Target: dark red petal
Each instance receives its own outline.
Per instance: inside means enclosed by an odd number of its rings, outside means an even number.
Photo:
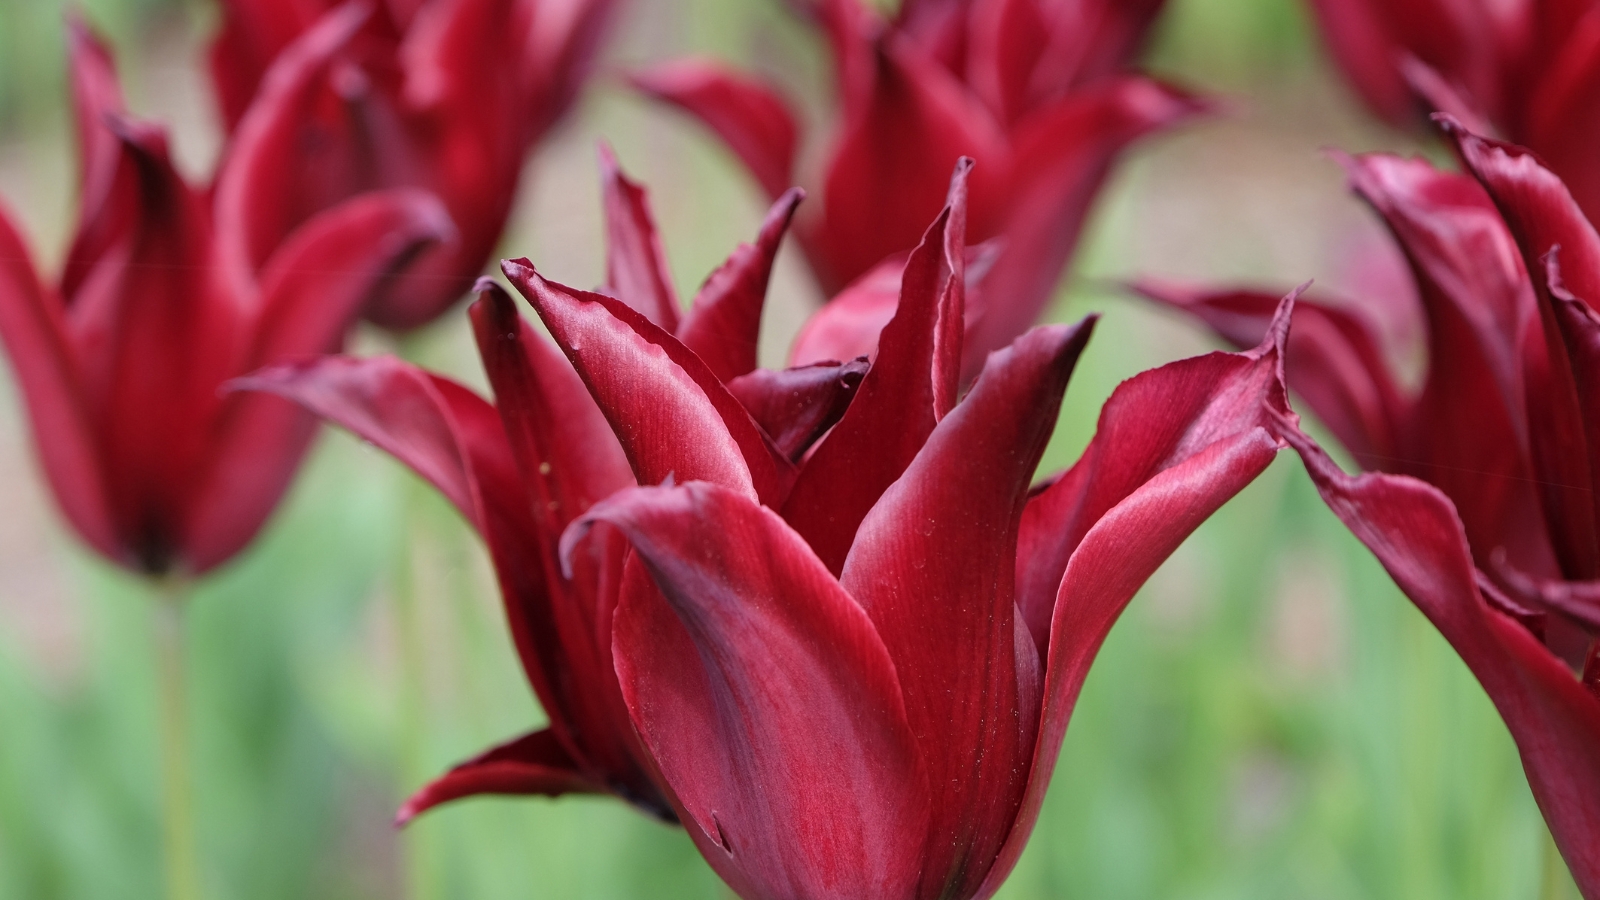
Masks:
[[[1504,545],[1519,568],[1542,573],[1554,565],[1543,530],[1538,493],[1527,456],[1527,409],[1522,383],[1524,337],[1538,310],[1516,243],[1484,189],[1471,177],[1438,171],[1424,161],[1374,154],[1347,161],[1352,185],[1383,216],[1414,271],[1427,322],[1429,367],[1395,471],[1428,480],[1452,498],[1475,544],[1484,552]]]
[[[1535,149],[1564,181],[1588,217],[1600,219],[1600,168],[1593,165],[1590,149],[1600,142],[1600,123],[1586,113],[1600,105],[1600,10],[1587,3],[1569,4],[1575,21],[1557,27],[1555,40],[1545,46],[1560,46],[1553,59],[1547,60],[1537,82],[1527,87],[1519,99],[1528,105],[1516,136],[1517,140]],[[1541,11],[1548,13],[1552,4],[1541,4]]]
[[[78,15],[68,15],[68,60],[79,168],[78,224],[72,247],[68,251],[60,285],[60,295],[69,302],[89,272],[128,226],[126,204],[118,202],[114,187],[122,153],[121,142],[106,126],[107,115],[123,115],[126,109],[109,49]]]
[[[991,358],[969,395],[940,424],[904,475],[887,490],[862,523],[843,569],[841,583],[871,616],[900,677],[908,718],[928,771],[933,817],[920,897],[968,897],[978,888],[1010,831],[1032,758],[1042,666],[1015,604],[1018,527],[1032,476],[1054,427],[1067,380],[1092,330],[1092,320],[1075,327],[1049,326],[1031,331]]]
[[[402,806],[396,815],[395,826],[404,826],[417,816],[440,804],[477,795],[541,795],[553,797],[571,793],[601,793],[606,789],[588,779],[549,729],[524,735],[460,764],[414,793]]]
[[[794,183],[792,173],[798,140],[798,128],[788,102],[774,88],[705,59],[687,59],[670,62],[630,76],[632,85],[655,98],[678,106],[712,130],[741,161],[770,197],[777,198]]]
[[[1375,326],[1358,306],[1334,305],[1303,299],[1298,301],[1285,359],[1288,383],[1364,468],[1381,470],[1396,465],[1397,438],[1410,406],[1396,384]],[[1255,346],[1264,338],[1282,295],[1246,290],[1207,291],[1179,285],[1145,280],[1134,284],[1136,292],[1198,318],[1239,350]]]
[[[595,507],[584,521],[609,523],[626,534],[660,591],[641,578],[626,588],[615,626],[618,675],[641,734],[692,825],[721,847],[701,845],[712,865],[752,889],[744,896],[826,898],[909,897],[919,873],[928,813],[927,787],[892,663],[867,616],[795,534],[773,512],[722,486],[693,482],[679,487],[631,489]],[[579,532],[569,531],[562,543],[569,547]]]
[[[988,111],[948,72],[904,41],[886,40],[879,44],[871,103],[860,115],[846,119],[845,130],[827,167],[821,220],[802,218],[801,233],[825,294],[831,295],[888,256],[911,249],[938,212],[951,169],[963,155],[980,161],[974,175],[971,237],[975,242],[991,237],[1000,227],[1002,180],[1011,160],[1006,140]]]
[[[791,349],[790,366],[801,366],[825,361],[876,356],[879,334],[894,316],[898,307],[902,273],[906,263],[906,255],[898,254],[881,262],[847,286],[803,324]]]
[[[847,363],[824,363],[781,370],[758,369],[729,382],[727,388],[786,456],[797,462],[810,446],[843,416],[868,368],[867,360],[857,359]]]
[[[1196,527],[1264,470],[1282,444],[1262,423],[1287,410],[1280,361],[1293,301],[1286,299],[1264,344],[1244,354],[1210,354],[1143,373],[1118,388],[1102,412],[1100,428],[1075,470],[1028,503],[1019,550],[1019,588],[1036,572],[1053,591],[1047,602],[1048,646],[1041,719],[1026,791],[1012,832],[977,896],[991,897],[1016,863],[1035,823],[1082,683],[1108,631],[1141,585]],[[1069,559],[1050,556],[1049,540],[1070,540]],[[1034,626],[1036,611],[1023,607]]]
[[[1028,86],[1032,105],[1036,107],[1060,98],[1070,91],[1084,87],[1093,81],[1127,67],[1141,46],[1150,25],[1164,5],[1164,0],[1092,0],[1074,7],[1062,7],[1044,3],[1048,44],[1040,51],[1038,63],[1031,72]],[[1010,34],[1002,33],[1002,53],[1027,39],[1016,32],[1017,26],[1027,27],[1025,21],[1013,24]]]
[[[749,373],[757,367],[757,352],[762,310],[775,257],[796,208],[805,195],[797,188],[786,192],[770,209],[754,244],[741,244],[724,264],[710,275],[698,293],[689,313],[677,329],[677,335],[684,345],[696,353],[719,379],[725,382]]]
[[[308,220],[267,262],[260,289],[260,308],[241,372],[338,351],[372,291],[427,246],[453,234],[453,228],[441,204],[429,194],[404,189],[363,195]],[[289,484],[313,433],[312,417],[281,399],[261,394],[238,393],[227,398],[213,431],[206,470],[192,474],[198,481],[185,526],[184,557],[196,573],[228,560],[253,538]]]
[[[1280,431],[1299,452],[1324,501],[1374,554],[1397,583],[1459,653],[1497,707],[1519,748],[1529,784],[1580,890],[1586,896],[1600,896],[1600,765],[1596,765],[1595,748],[1600,746],[1600,697],[1588,690],[1568,668],[1515,620],[1489,607],[1479,593],[1468,540],[1448,498],[1431,486],[1410,478],[1373,474],[1349,477],[1287,418]]]
[[[898,310],[881,335],[879,352],[846,413],[805,464],[782,508],[784,518],[799,532],[832,572],[840,572],[859,524],[885,489],[905,472],[944,412],[940,405],[951,400],[960,365],[959,332],[964,289],[960,275],[964,260],[961,224],[965,193],[958,189],[966,170],[958,165],[951,203],[930,227],[904,269]]]
[[[6,211],[0,207],[0,336],[27,410],[40,465],[67,520],[89,545],[109,558],[124,563],[132,562],[118,540],[108,506],[100,451],[81,388],[73,346],[69,339],[59,299],[40,283],[31,264],[29,252]]]
[[[1383,0],[1312,0],[1311,5],[1321,25],[1320,31],[1344,74],[1371,108],[1389,122],[1405,127],[1413,125],[1418,117],[1414,98],[1396,63],[1404,50],[1390,36],[1383,12]]]
[[[676,339],[618,300],[574,290],[544,279],[524,260],[502,262],[506,276],[532,305],[581,376],[618,437],[641,484],[657,484],[668,478],[712,481],[765,498],[778,496],[779,482],[776,467],[758,428],[706,366]]]
[[[222,25],[210,48],[208,55],[213,84],[217,92],[227,130],[231,133],[245,113],[265,72],[282,49],[308,28],[326,4],[285,3],[280,0],[222,0]]]
[[[965,372],[976,373],[987,353],[1005,345],[1037,320],[1052,296],[1075,246],[1085,218],[1112,163],[1136,139],[1195,118],[1209,109],[1203,101],[1169,86],[1145,78],[1119,77],[1077,93],[1026,118],[1013,132],[1013,157],[1006,191],[1011,200],[1003,225],[1004,243],[994,267],[970,300]],[[988,236],[975,228],[974,237]]]
[[[669,333],[678,331],[679,309],[664,251],[651,214],[645,189],[622,173],[610,147],[602,143],[600,150],[607,245],[607,291]]]

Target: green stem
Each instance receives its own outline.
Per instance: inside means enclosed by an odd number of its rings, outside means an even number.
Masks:
[[[1572,900],[1578,896],[1575,885],[1568,868],[1552,836],[1546,829],[1545,833],[1541,883],[1539,895],[1540,900]]]
[[[163,835],[167,896],[172,900],[198,900],[202,896],[194,825],[187,708],[186,647],[184,631],[188,584],[181,579],[169,578],[156,583],[158,597],[154,623],[159,686],[159,704],[163,797]]]

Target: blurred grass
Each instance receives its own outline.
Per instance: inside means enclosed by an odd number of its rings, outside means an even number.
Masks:
[[[1322,507],[1293,457],[1285,457],[1199,531],[1142,591],[1111,635],[1085,686],[1039,826],[1003,900],[1035,898],[1534,898],[1543,830],[1504,728],[1463,666],[1369,556]],[[228,898],[722,898],[727,894],[681,835],[603,799],[476,800],[444,807],[396,835],[387,823],[402,795],[454,762],[540,722],[508,643],[481,547],[445,503],[381,454],[338,434],[323,442],[262,542],[196,596],[189,626],[198,815],[210,896]],[[1341,194],[1338,171],[1315,155],[1319,146],[1409,148],[1408,141],[1367,124],[1329,74],[1295,0],[1173,0],[1151,53],[1164,76],[1233,97],[1234,116],[1150,145],[1111,181],[1056,315],[1106,314],[1072,384],[1046,468],[1066,466],[1090,437],[1099,406],[1121,378],[1210,346],[1195,330],[1118,295],[1113,283],[1137,272],[1338,284],[1352,279],[1335,245],[1371,222]],[[59,574],[61,619],[79,632],[80,653],[58,666],[41,659],[38,631],[14,614],[31,597],[0,598],[0,899],[159,897],[158,816],[149,604],[138,588],[71,546],[53,518],[35,519],[55,532],[39,565]],[[724,152],[680,120],[601,87],[581,118],[538,158],[504,248],[577,285],[598,281],[600,252],[593,140],[608,137],[634,175],[649,183],[683,296],[760,220],[761,202]],[[20,209],[52,258],[71,187],[40,161],[63,153],[58,2],[0,4],[0,152],[22,160],[0,183],[59,205]],[[631,64],[693,49],[757,63],[816,103],[820,73],[815,48],[771,1],[635,2],[613,57]],[[142,74],[171,48],[170,30],[202,34],[209,11],[198,3],[98,0],[83,5],[117,42],[138,108],[185,109]],[[481,384],[463,321],[455,315],[406,345],[408,355]],[[790,333],[812,292],[791,258],[782,263],[770,325]],[[13,390],[0,390],[0,439],[15,450],[26,439]]]

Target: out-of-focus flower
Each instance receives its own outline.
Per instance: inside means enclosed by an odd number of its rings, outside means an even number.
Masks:
[[[313,434],[315,419],[278,398],[220,394],[224,381],[270,363],[336,351],[369,291],[413,255],[452,233],[448,215],[433,198],[411,189],[360,196],[310,219],[286,237],[258,272],[229,266],[219,247],[227,240],[212,220],[229,218],[173,169],[164,132],[127,116],[109,54],[84,26],[73,22],[70,48],[73,102],[78,130],[81,196],[78,228],[57,284],[43,284],[14,225],[0,214],[0,331],[25,401],[43,469],[66,518],[88,544],[122,566],[152,575],[201,573],[229,559],[249,542],[276,505]],[[219,196],[242,174],[230,156],[222,165]]]
[[[742,246],[706,280],[687,315],[681,315],[644,192],[621,174],[608,151],[603,155],[608,257],[607,299],[592,294],[588,320],[623,334],[648,333],[656,345],[633,343],[599,375],[574,367],[516,313],[511,297],[491,282],[482,282],[471,314],[478,346],[496,398],[493,405],[466,388],[391,358],[338,359],[272,369],[236,384],[282,394],[386,449],[438,487],[476,527],[491,551],[519,656],[551,724],[463,764],[420,790],[401,811],[402,822],[439,803],[481,793],[556,795],[576,791],[613,793],[658,816],[672,818],[672,807],[650,778],[651,764],[639,744],[613,668],[612,622],[628,548],[617,535],[597,535],[562,568],[556,559],[562,530],[604,498],[635,483],[628,456],[590,392],[641,415],[645,407],[680,402],[653,383],[670,372],[692,380],[676,388],[696,392],[746,424],[741,435],[753,452],[772,455],[765,471],[776,480],[838,419],[863,373],[864,361],[773,371],[757,369],[757,336],[771,266],[802,192],[789,191],[774,205],[754,244]],[[520,288],[529,269],[513,267]],[[558,330],[564,348],[577,340]]]
[[[1427,372],[1420,392],[1407,392],[1361,304],[1302,303],[1286,359],[1291,385],[1371,475],[1344,474],[1289,416],[1279,430],[1298,450],[1323,497],[1455,648],[1491,697],[1514,737],[1534,794],[1585,897],[1600,898],[1600,518],[1594,486],[1600,475],[1600,325],[1592,298],[1600,297],[1600,240],[1558,178],[1524,149],[1474,136],[1449,119],[1446,126],[1474,177],[1440,172],[1423,162],[1373,154],[1349,163],[1355,188],[1382,214],[1411,263],[1427,328]],[[1262,331],[1270,297],[1250,291],[1208,293],[1147,285],[1149,292],[1202,318],[1236,344]],[[1369,297],[1363,303],[1392,303],[1395,298]]]
[[[1448,3],[1437,0],[1310,0],[1332,53],[1359,94],[1380,117],[1403,127],[1420,127],[1430,109],[1455,115],[1477,133],[1498,135],[1534,149],[1565,182],[1589,217],[1600,215],[1600,168],[1591,149],[1600,141],[1600,4],[1590,0],[1530,0]]]
[[[826,37],[833,55],[837,114],[821,170],[808,180],[820,186],[821,205],[801,214],[795,228],[824,295],[833,297],[858,279],[890,283],[888,290],[848,292],[813,322],[813,328],[868,347],[896,309],[892,281],[938,208],[937,199],[952,164],[962,155],[974,157],[969,235],[974,244],[995,240],[984,278],[969,294],[966,374],[974,375],[988,352],[1006,344],[1037,320],[1073,250],[1082,222],[1113,160],[1133,140],[1198,114],[1203,104],[1177,90],[1125,70],[1161,0],[910,0],[888,21],[857,0],[801,0],[796,4]],[[671,63],[635,76],[638,87],[689,112],[717,134],[773,198],[794,182],[800,130],[790,104],[771,87],[712,61],[695,59]],[[830,346],[814,344],[805,350],[829,357]]]
[[[365,316],[386,328],[407,329],[425,324],[465,295],[488,261],[508,217],[527,152],[569,108],[591,66],[614,0],[419,0],[407,2],[224,0],[222,27],[210,54],[213,76],[233,140],[250,142],[258,154],[232,205],[238,242],[228,250],[258,269],[293,228],[343,199],[377,188],[409,186],[427,189],[441,198],[462,230],[459,242],[426,253],[367,307]]]

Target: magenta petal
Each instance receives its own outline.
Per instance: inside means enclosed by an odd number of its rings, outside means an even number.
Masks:
[[[1341,70],[1369,105],[1391,123],[1409,127],[1417,117],[1415,100],[1395,62],[1403,51],[1390,35],[1381,11],[1383,0],[1310,0],[1321,26],[1321,32]]]
[[[510,282],[528,299],[581,376],[622,443],[640,484],[658,484],[670,476],[678,480],[708,480],[765,498],[777,496],[779,483],[775,465],[758,428],[702,361],[670,335],[621,302],[608,297],[576,291],[543,278],[523,259],[501,264]]]
[[[124,115],[125,105],[109,49],[83,20],[72,14],[68,19],[69,50],[68,59],[79,167],[78,226],[72,245],[67,254],[60,285],[60,296],[70,302],[87,274],[128,227],[126,204],[118,204],[114,189],[122,152],[120,140],[106,125],[107,115]]]
[[[866,615],[797,536],[774,513],[721,486],[693,482],[677,487],[630,489],[595,507],[584,521],[609,523],[626,534],[660,591],[641,581],[626,590],[615,624],[618,670],[637,727],[701,840],[707,859],[748,897],[805,897],[811,900],[909,897],[918,877],[928,814],[927,786],[890,657]],[[564,546],[579,536],[569,530]]]
[[[952,201],[929,228],[904,268],[897,311],[880,336],[879,352],[843,418],[806,462],[782,508],[783,515],[832,571],[840,571],[861,521],[884,491],[910,465],[952,400],[961,362],[960,333],[963,304],[965,174],[972,162],[958,164],[951,191]]]
[[[689,313],[677,329],[677,338],[704,361],[717,378],[725,382],[749,373],[757,367],[757,350],[762,311],[774,260],[795,210],[805,193],[797,188],[787,192],[774,204],[762,226],[755,243],[740,245],[725,263],[710,275],[698,293]]]
[[[788,102],[774,89],[707,60],[685,58],[630,75],[632,85],[644,92],[681,108],[713,131],[735,154],[770,197],[777,198],[792,184],[792,173],[798,140],[798,128]]]
[[[1287,412],[1280,359],[1292,304],[1286,299],[1265,344],[1245,354],[1210,354],[1145,372],[1119,387],[1104,409],[1095,439],[1074,470],[1028,504],[1018,560],[1034,560],[1029,569],[1049,574],[1060,571],[1044,549],[1048,539],[1066,538],[1073,544],[1058,586],[1048,601],[1048,647],[1041,720],[1028,783],[1014,829],[977,897],[991,897],[1016,863],[1037,818],[1079,690],[1108,631],[1141,585],[1195,528],[1266,468],[1282,444],[1263,424]],[[1038,600],[1023,596],[1033,607],[1023,609],[1037,629]]]
[[[791,459],[798,461],[807,449],[843,416],[868,368],[866,360],[859,359],[846,363],[824,363],[781,370],[758,369],[729,382],[727,388],[769,436],[777,448]]]
[[[679,309],[664,251],[651,214],[645,189],[622,174],[612,150],[603,143],[600,150],[607,240],[607,285],[608,291],[668,333],[677,332]]]
[[[1373,323],[1356,307],[1330,305],[1303,299],[1297,302],[1285,361],[1288,382],[1317,417],[1366,468],[1382,470],[1396,465],[1400,436],[1410,405],[1396,384]],[[1265,336],[1282,295],[1245,290],[1204,291],[1177,285],[1141,280],[1133,288],[1145,296],[1199,318],[1232,345],[1242,350],[1257,345]]]
[[[977,889],[1010,831],[1031,762],[1037,718],[1041,662],[1014,603],[1018,528],[1030,481],[1053,429],[1066,383],[1092,329],[1092,320],[1075,327],[1051,326],[1035,329],[992,357],[969,395],[942,421],[904,475],[887,490],[862,523],[843,569],[841,583],[871,616],[900,676],[908,717],[929,773],[933,818],[920,892],[922,897],[968,897]]]
[[[1595,764],[1595,748],[1600,746],[1600,697],[1589,691],[1567,667],[1515,620],[1489,606],[1480,594],[1466,537],[1448,499],[1432,486],[1409,478],[1375,474],[1352,477],[1345,474],[1287,418],[1280,430],[1300,454],[1311,477],[1331,509],[1378,558],[1403,591],[1427,615],[1476,676],[1506,722],[1520,752],[1529,783],[1576,882],[1586,897],[1600,896],[1600,767]]]
[[[897,255],[884,260],[847,286],[803,324],[791,349],[789,365],[800,366],[826,361],[875,356],[880,334],[892,319],[898,307],[902,273],[906,264],[905,255]]]
[[[37,459],[66,518],[88,544],[112,560],[127,562],[107,506],[101,456],[84,398],[59,299],[37,280],[27,249],[4,210],[0,208],[0,337],[26,407],[37,451]]]
[[[260,288],[260,309],[243,371],[337,351],[373,290],[425,247],[451,235],[454,230],[441,204],[429,194],[404,189],[361,196],[308,220],[268,261]],[[307,446],[315,424],[309,415],[281,399],[258,393],[230,394],[215,425],[208,468],[200,473],[185,527],[185,558],[197,573],[231,558],[252,539],[285,490]]]
[[[494,748],[454,767],[444,775],[430,782],[407,799],[396,815],[395,826],[404,826],[417,816],[438,805],[455,800],[478,795],[541,795],[553,797],[571,793],[601,793],[603,789],[586,778],[551,731],[545,730],[530,733]]]

